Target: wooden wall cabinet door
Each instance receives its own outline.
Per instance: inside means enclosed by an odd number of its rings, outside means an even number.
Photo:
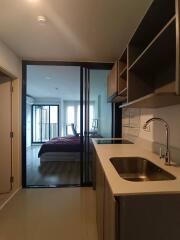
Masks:
[[[118,238],[118,205],[116,200],[112,193],[108,183],[106,179],[105,180],[104,200],[104,240],[117,240]]]
[[[103,224],[104,220],[104,173],[100,164],[99,160],[97,158],[96,160],[96,216],[97,224],[98,236],[98,240],[103,240],[104,238],[104,232],[103,234],[104,228]]]
[[[108,80],[108,90],[107,94],[108,96],[108,100],[111,101],[116,95],[117,97],[118,89],[118,62],[116,62],[113,67],[109,75]]]
[[[118,237],[118,204],[112,193],[104,174],[104,173],[98,158],[96,160],[96,204],[97,224],[98,236],[98,240],[116,240]]]
[[[2,74],[0,73],[0,193],[7,193],[11,191],[12,189],[11,179],[12,169],[12,138],[10,137],[10,133],[12,130],[12,91],[11,93],[12,81],[10,80],[6,80],[6,78],[1,77]]]

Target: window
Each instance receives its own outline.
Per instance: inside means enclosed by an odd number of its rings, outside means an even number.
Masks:
[[[59,110],[59,106],[50,106],[50,139],[51,139],[58,136],[59,134],[58,135],[59,129],[59,125],[58,116]]]
[[[48,141],[53,138],[58,136],[59,134],[59,115],[58,117],[59,110],[59,106],[57,105],[34,105],[32,106],[33,120],[33,131],[32,142],[37,143],[45,142]]]
[[[70,136],[68,135],[73,135],[72,126],[73,123],[74,125],[74,126],[77,132],[79,132],[80,128],[80,122],[78,122],[78,118],[80,121],[80,110],[78,113],[78,105],[80,109],[80,106],[79,101],[75,102],[77,101],[73,102],[66,101],[64,102],[65,110],[65,135]]]
[[[72,128],[72,126],[71,126],[73,123],[78,134],[79,132],[80,134],[80,102],[78,101],[66,101],[64,102],[65,116],[65,132],[67,136],[69,135],[73,135]],[[90,115],[89,122],[89,130],[91,131],[93,127],[94,117],[95,113],[94,112],[94,102],[92,102],[90,103],[89,112],[89,117]]]

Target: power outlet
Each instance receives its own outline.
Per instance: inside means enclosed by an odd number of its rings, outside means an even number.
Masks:
[[[145,129],[143,127],[143,130],[147,132],[151,132],[151,128],[149,124]]]

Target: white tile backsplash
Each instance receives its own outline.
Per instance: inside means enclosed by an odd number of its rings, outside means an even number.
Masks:
[[[178,152],[178,148],[180,151],[180,105],[174,105],[176,106],[164,107],[166,108],[150,109],[123,109],[122,119],[123,127],[123,137],[136,142],[141,141],[141,145],[142,144],[142,140],[146,140],[143,142],[149,142],[152,144],[160,144],[164,145],[165,143],[165,131],[164,127],[161,123],[157,122],[150,123],[150,127],[149,131],[144,131],[143,128],[144,123],[149,119],[153,117],[158,117],[162,118],[166,121],[167,121],[170,127],[170,145],[172,149],[176,149],[176,156]],[[156,152],[158,148],[156,146]],[[179,158],[180,160],[180,156],[179,154]]]

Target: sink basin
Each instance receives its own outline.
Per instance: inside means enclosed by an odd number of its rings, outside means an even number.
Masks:
[[[115,157],[110,159],[111,162],[118,173],[123,179],[130,181],[138,182],[147,181],[158,181],[169,180],[173,180],[177,179],[173,175],[154,164],[150,161],[146,159],[138,157]]]

